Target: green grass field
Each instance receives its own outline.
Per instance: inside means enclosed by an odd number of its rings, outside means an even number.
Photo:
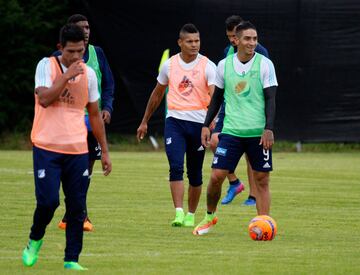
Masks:
[[[255,208],[240,206],[248,194],[248,190],[236,197],[232,204],[218,207],[219,223],[207,236],[196,237],[191,234],[192,228],[173,228],[169,225],[174,215],[167,179],[168,164],[164,152],[113,152],[111,156],[113,163],[113,173],[108,177],[103,177],[97,164],[88,198],[89,214],[95,226],[95,232],[85,234],[80,263],[89,268],[88,274],[360,274],[360,222],[360,153],[274,153],[275,169],[271,176],[272,206],[271,215],[278,223],[278,234],[273,242],[255,242],[248,237],[247,227],[249,220],[256,215]],[[0,274],[60,274],[64,272],[62,265],[64,245],[64,232],[57,229],[57,224],[64,211],[63,200],[47,230],[38,263],[32,268],[22,267],[21,253],[27,241],[35,203],[31,151],[0,151]],[[211,154],[208,152],[204,167],[204,191],[196,217],[198,223],[205,213],[205,191],[210,171]],[[245,165],[243,159],[236,172],[245,179]],[[224,195],[227,182],[222,190]]]

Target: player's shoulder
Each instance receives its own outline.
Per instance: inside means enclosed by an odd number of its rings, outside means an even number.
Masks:
[[[52,56],[60,56],[62,54],[60,50],[58,50],[54,51],[51,55]]]
[[[266,73],[266,72],[271,74],[275,74],[275,68],[273,62],[268,58],[264,56],[260,56],[262,57],[260,65],[260,69],[261,73]]]
[[[262,44],[258,43],[255,49],[256,52],[263,55],[264,56],[269,58],[269,54],[268,51]]]
[[[199,53],[198,56],[199,59],[205,58],[206,62],[207,60],[207,66],[208,64],[211,68],[215,69],[216,67],[215,63],[209,58],[206,56]]]
[[[225,58],[228,54],[231,46],[232,48],[232,45],[230,44],[224,49],[223,55]]]
[[[173,57],[171,57],[169,58],[163,62],[163,64],[161,66],[160,70],[163,71],[167,71],[170,66],[171,58]]]
[[[91,44],[90,44],[87,46],[92,47],[97,51],[103,51],[103,49],[99,46]]]
[[[226,57],[222,59],[218,62],[217,68],[218,67],[223,67],[225,64],[227,57]]]
[[[94,47],[95,52],[99,55],[104,55],[104,53],[103,49],[99,46],[97,46],[93,45],[89,44]]]
[[[50,58],[48,57],[44,57],[40,60],[39,61],[37,65],[39,67],[44,67],[48,66],[50,62]]]
[[[96,78],[96,74],[94,70],[94,69],[87,64],[85,64],[87,69],[88,77],[92,78],[94,75]]]
[[[261,63],[268,66],[273,66],[273,62],[270,60],[271,59],[263,55],[258,53],[261,57],[262,59],[261,58]]]

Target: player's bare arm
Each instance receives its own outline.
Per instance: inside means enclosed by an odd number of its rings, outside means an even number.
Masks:
[[[216,87],[212,97],[211,100],[207,113],[201,135],[201,141],[203,146],[208,147],[210,143],[210,128],[209,130],[210,125],[217,114],[223,101],[224,93],[224,89],[219,89],[221,88]]]
[[[109,155],[108,145],[107,144],[104,124],[98,107],[98,103],[97,101],[95,102],[89,102],[87,106],[88,113],[91,126],[94,135],[101,147],[102,152],[101,159],[103,171],[105,176],[106,176],[111,173],[112,168],[112,164]]]
[[[39,87],[35,89],[35,92],[38,96],[40,105],[45,108],[47,107],[57,100],[64,89],[67,82],[68,81],[73,78],[79,75],[84,73],[84,69],[82,65],[83,61],[79,60],[70,65],[67,71],[63,74],[62,74],[60,78],[56,80],[50,88],[46,87]]]
[[[160,104],[165,94],[166,89],[167,85],[162,85],[159,83],[157,83],[149,99],[142,121],[137,130],[137,137],[138,141],[141,141],[147,133],[147,128],[148,128],[147,124],[153,114]]]

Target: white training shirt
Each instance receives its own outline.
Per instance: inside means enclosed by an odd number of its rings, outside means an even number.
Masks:
[[[203,123],[205,120],[206,115],[206,111],[204,110],[180,111],[182,110],[168,110],[166,117],[173,117],[178,119],[190,121],[194,122]],[[215,85],[216,77],[216,67],[215,63],[208,59],[207,64],[205,68],[205,76],[207,80],[207,86]],[[168,85],[169,81],[170,69],[170,59],[166,60],[160,70],[157,80],[161,85]],[[198,54],[195,60],[189,63],[185,63],[180,56],[179,61],[180,66],[185,70],[190,70],[194,68],[198,63],[202,55]]]
[[[40,60],[37,66],[35,76],[35,88],[40,87],[45,87],[49,88],[53,85],[51,77],[51,67],[49,58],[42,58],[44,59]],[[91,67],[87,66],[88,84],[88,94],[89,102],[96,102],[99,98],[98,86],[97,79],[95,72]],[[67,70],[67,66],[66,68],[62,63],[61,65],[64,72],[64,74]]]
[[[273,86],[278,86],[275,70],[274,66],[271,60],[264,56],[263,55],[260,65],[260,74],[261,82],[263,86],[263,89]],[[249,71],[253,64],[255,58],[255,54],[251,60],[244,64],[238,59],[237,54],[234,54],[233,61],[233,65],[236,72],[241,75],[245,75]],[[219,89],[224,89],[224,74],[226,57],[220,61],[217,67],[217,71],[215,84]]]

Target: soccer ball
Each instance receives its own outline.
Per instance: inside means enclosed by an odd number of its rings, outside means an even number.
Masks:
[[[260,215],[255,217],[250,221],[250,223],[248,227],[249,234],[252,239],[258,241],[269,241],[273,240],[276,235],[277,231],[277,226],[275,220],[270,217],[271,216],[264,215]]]

